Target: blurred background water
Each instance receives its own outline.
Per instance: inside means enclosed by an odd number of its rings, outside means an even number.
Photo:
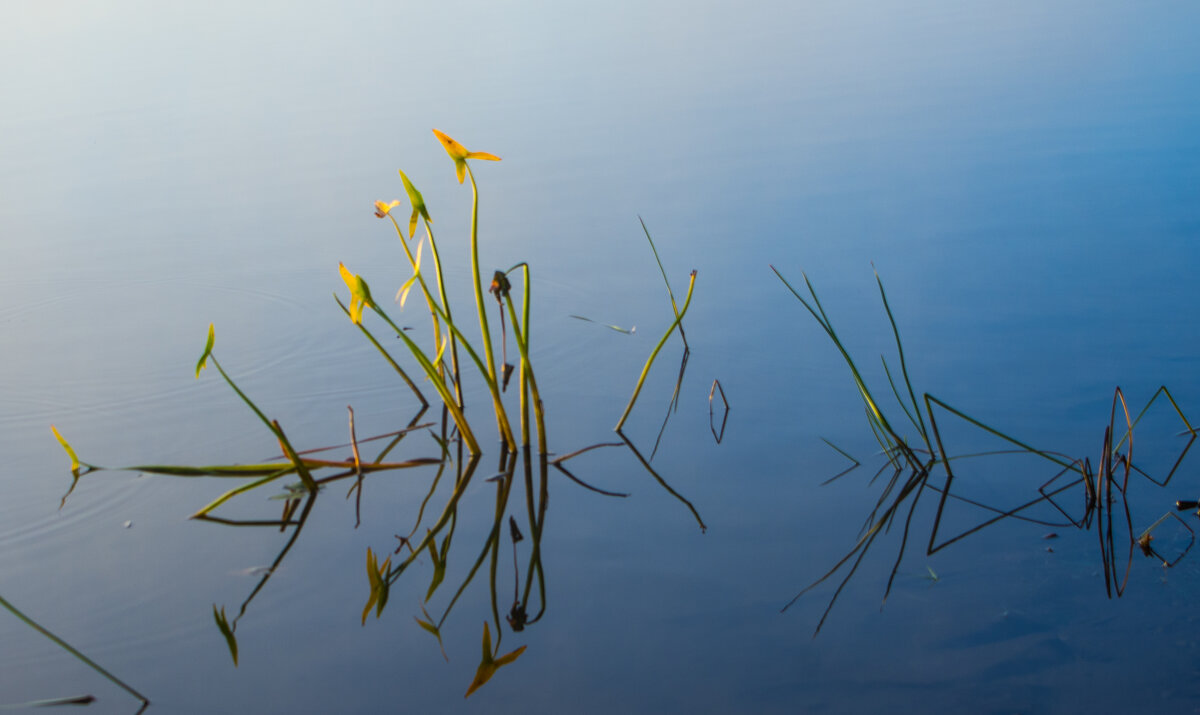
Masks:
[[[1200,656],[1192,638],[1198,559],[1167,571],[1138,557],[1124,599],[1106,599],[1094,535],[1065,533],[1049,547],[1039,526],[1000,525],[927,560],[924,520],[884,611],[877,607],[898,540],[864,564],[817,639],[810,638],[834,587],[817,589],[782,616],[779,607],[843,556],[875,497],[864,475],[819,488],[844,463],[821,436],[863,458],[876,449],[850,380],[833,347],[767,266],[798,282],[805,271],[871,381],[891,338],[871,268],[884,278],[916,386],[1040,447],[1096,458],[1116,385],[1137,408],[1166,383],[1186,413],[1200,408],[1196,311],[1200,191],[1200,11],[1170,3],[749,3],[203,3],[6,3],[0,18],[0,337],[0,445],[0,594],[148,695],[156,712],[576,711],[839,712],[891,707],[987,712],[1123,711],[1190,707]],[[479,166],[484,271],[528,260],[534,273],[533,348],[555,453],[607,440],[645,358],[671,316],[668,299],[637,218],[646,219],[677,295],[697,268],[696,296],[686,322],[692,352],[679,406],[653,464],[704,515],[708,533],[624,451],[601,451],[575,462],[581,478],[633,496],[614,501],[555,480],[543,546],[550,606],[542,623],[503,642],[528,651],[468,701],[487,589],[470,588],[444,630],[449,663],[408,616],[419,615],[427,575],[398,582],[383,620],[358,625],[367,590],[362,557],[408,527],[427,481],[385,477],[368,491],[357,531],[352,503],[327,497],[239,630],[242,663],[235,670],[211,617],[212,603],[238,604],[287,537],[185,520],[229,485],[110,472],[88,476],[60,511],[70,474],[48,426],[54,422],[90,463],[259,461],[275,449],[270,436],[212,374],[191,378],[210,321],[223,366],[304,447],[345,441],[345,404],[354,404],[360,434],[401,428],[416,412],[411,396],[336,309],[341,260],[387,296],[409,275],[391,227],[372,216],[372,201],[403,197],[398,167],[424,192],[447,263],[451,296],[468,297],[468,188],[458,185],[431,126],[504,161]],[[132,712],[125,695],[8,615],[0,612],[0,703],[92,691],[98,712]],[[672,391],[680,347],[669,343],[626,430],[640,446],[652,445]],[[1200,489],[1186,460],[1170,489],[1145,493],[1137,529]],[[490,524],[491,488],[481,483],[465,501],[459,543],[480,545]],[[707,393],[719,378],[733,407],[722,445],[709,434]],[[638,329],[625,336],[571,315]],[[490,416],[481,412],[477,430],[490,446]],[[244,510],[277,510],[251,493]]]

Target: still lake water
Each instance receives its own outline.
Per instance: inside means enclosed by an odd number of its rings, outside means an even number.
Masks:
[[[923,552],[933,510],[921,510],[886,608],[878,608],[900,535],[883,540],[844,592],[818,638],[810,638],[836,586],[831,583],[778,610],[848,551],[879,490],[867,469],[822,488],[845,462],[821,437],[864,459],[877,450],[849,376],[834,348],[767,266],[798,280],[805,270],[876,390],[887,391],[875,355],[892,349],[871,266],[884,277],[915,385],[1039,447],[1097,459],[1115,386],[1138,408],[1164,383],[1192,421],[1200,412],[1200,241],[1200,9],[1175,3],[765,3],[341,3],[40,3],[7,3],[0,14],[0,336],[0,446],[0,594],[152,699],[151,712],[853,712],[857,711],[1062,712],[1192,711],[1200,661],[1196,638],[1200,552],[1168,571],[1138,556],[1123,599],[1106,599],[1095,533],[1001,523],[929,558]],[[449,662],[416,623],[432,569],[424,559],[394,585],[384,618],[358,624],[368,591],[364,552],[388,550],[410,526],[433,473],[385,475],[368,482],[360,527],[337,486],[321,497],[295,546],[239,624],[240,665],[235,669],[211,615],[214,602],[234,612],[288,538],[272,529],[233,529],[186,518],[230,485],[108,471],[87,476],[59,511],[71,475],[48,426],[54,422],[88,461],[100,464],[252,462],[273,454],[273,440],[212,372],[191,378],[210,321],[223,367],[305,448],[346,441],[346,404],[354,405],[359,435],[399,429],[416,413],[411,396],[336,308],[341,260],[388,296],[409,274],[391,226],[373,217],[370,203],[404,196],[396,168],[413,177],[431,207],[458,310],[469,315],[468,198],[430,127],[504,160],[476,167],[482,194],[481,262],[485,271],[527,260],[534,270],[533,348],[554,453],[606,441],[671,310],[637,217],[646,219],[677,294],[700,272],[686,326],[692,350],[678,406],[652,464],[703,516],[708,532],[623,449],[597,450],[572,462],[575,475],[630,498],[597,496],[551,472],[543,550],[546,616],[499,647],[528,650],[467,701],[462,698],[478,663],[481,622],[492,620],[486,578],[471,583],[442,629]],[[92,692],[92,712],[134,713],[128,695],[0,611],[0,704]],[[469,571],[491,525],[495,485],[481,480],[465,495],[446,581],[429,606],[438,615]],[[658,361],[625,432],[648,454],[670,399],[681,349],[674,339]],[[1200,466],[1189,460],[1163,491],[1142,480],[1131,494],[1139,531],[1181,499],[1200,497]],[[718,378],[733,408],[722,444],[709,433],[708,392]],[[978,485],[984,497],[1008,501],[1031,477],[1019,468]],[[468,392],[490,470],[497,450],[482,388]],[[235,518],[273,517],[280,506],[258,490],[229,506]],[[1180,446],[1165,421],[1144,443],[1155,462]],[[498,580],[502,612],[512,586],[511,545],[502,543]],[[571,315],[638,329],[625,336]]]

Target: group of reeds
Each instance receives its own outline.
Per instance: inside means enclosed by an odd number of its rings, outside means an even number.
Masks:
[[[483,564],[490,561],[491,621],[497,631],[494,644],[487,624],[483,634],[484,656],[468,695],[524,649],[499,656],[502,627],[497,581],[500,551],[512,485],[524,483],[526,524],[532,543],[524,579],[519,577],[517,543],[524,538],[515,518],[508,516],[516,577],[513,603],[503,621],[515,632],[540,619],[545,609],[545,587],[540,555],[547,489],[547,470],[551,466],[577,485],[607,496],[627,496],[589,485],[567,469],[564,463],[596,447],[625,445],[655,480],[690,509],[701,529],[704,525],[692,504],[672,489],[622,431],[656,357],[676,328],[683,335],[682,321],[691,301],[696,275],[693,270],[682,306],[677,303],[648,229],[645,233],[670,295],[673,320],[647,360],[615,429],[623,442],[594,445],[554,458],[548,450],[545,414],[530,356],[531,276],[527,261],[493,272],[487,287],[479,262],[479,190],[470,160],[500,161],[494,154],[472,151],[435,128],[435,136],[453,162],[459,184],[470,178],[471,194],[469,253],[478,341],[468,338],[458,311],[452,308],[432,219],[421,193],[406,173],[399,171],[411,212],[406,226],[393,215],[401,201],[375,201],[375,216],[391,221],[412,271],[395,295],[400,311],[422,301],[432,327],[431,341],[424,343],[383,309],[363,277],[339,263],[338,270],[350,294],[347,302],[335,294],[336,303],[406,385],[417,402],[417,414],[403,429],[360,439],[349,407],[349,442],[315,449],[297,449],[277,419],[269,418],[237,384],[215,355],[215,326],[210,325],[204,349],[195,367],[196,378],[210,365],[271,433],[280,455],[259,463],[198,466],[138,464],[120,469],[178,477],[236,478],[240,482],[192,514],[192,518],[232,526],[293,529],[281,552],[232,617],[214,603],[213,616],[236,665],[239,656],[237,624],[297,540],[322,489],[347,479],[359,513],[366,475],[412,469],[435,470],[411,529],[389,548],[366,551],[369,596],[361,617],[383,613],[391,586],[419,557],[426,556],[433,566],[425,599],[428,604],[445,578],[461,500],[477,472],[483,449],[464,400],[469,377],[481,379],[489,396],[501,446],[496,473],[486,479],[497,488],[494,520],[483,548],[439,619],[432,617],[422,604],[421,627],[441,640],[441,626]],[[278,518],[245,520],[220,517],[214,512],[232,498],[286,479],[281,495],[282,513]],[[82,475],[106,468],[84,462],[53,425],[54,435],[71,459],[73,481],[64,503]],[[404,459],[388,458],[403,443],[411,445],[418,434],[428,434],[433,440],[415,443],[432,452]],[[515,372],[519,403],[514,420],[503,397]],[[447,495],[431,525],[424,522],[440,486]],[[500,336],[494,339],[487,308],[492,299],[499,309]],[[507,363],[507,335],[511,331],[519,358],[516,366]],[[671,406],[676,406],[688,349],[684,335],[684,357]],[[367,318],[375,314],[390,336],[382,339]],[[387,344],[402,343],[412,362],[392,353]],[[436,392],[436,403],[431,405],[418,383],[424,381]],[[432,406],[440,407],[441,420],[420,421]],[[383,445],[372,458],[363,455],[367,444]],[[323,452],[348,450],[349,456],[324,459]],[[535,612],[530,602],[535,589],[540,603]],[[416,364],[420,374],[410,374],[404,365]],[[530,456],[535,431],[537,458]],[[449,468],[454,480],[442,479]]]
[[[1164,487],[1174,475],[1198,435],[1165,385],[1157,389],[1137,415],[1132,417],[1120,387],[1116,388],[1097,463],[1034,447],[976,419],[926,392],[918,398],[911,379],[899,330],[878,272],[875,278],[895,343],[898,367],[881,356],[888,397],[886,401],[872,389],[832,323],[808,277],[804,276],[806,295],[801,293],[772,265],[779,279],[819,324],[847,366],[884,463],[871,479],[871,485],[884,476],[882,487],[851,549],[826,573],[794,596],[781,610],[787,610],[801,596],[846,568],[813,634],[818,633],[840,595],[878,538],[898,522],[902,524],[900,542],[883,595],[886,602],[900,567],[921,498],[928,492],[935,494],[936,506],[925,551],[928,556],[990,525],[1010,518],[1049,526],[1096,530],[1100,547],[1106,594],[1121,596],[1127,583],[1135,547],[1171,567],[1189,550],[1194,540],[1192,528],[1170,510],[1137,535],[1129,503],[1130,478],[1136,474]],[[1053,475],[1013,508],[996,507],[954,492],[964,461],[1014,454],[1031,455],[1045,461]],[[1133,459],[1134,429],[1161,398],[1168,401],[1183,430],[1176,435],[1185,439],[1171,468],[1160,480]],[[1000,441],[1002,449],[964,454],[949,453],[938,421],[951,418]],[[967,505],[987,514],[983,520],[939,542],[939,531],[950,502]],[[1162,557],[1152,545],[1154,530],[1171,518],[1188,533],[1188,545],[1175,556]],[[1062,519],[1049,519],[1031,515],[1035,506],[1046,504]],[[854,463],[850,468],[830,479],[829,483],[862,465],[847,452],[827,441],[830,446]],[[1073,514],[1062,498],[1073,490],[1083,506]],[[1196,507],[1196,502],[1178,502],[1180,511]]]

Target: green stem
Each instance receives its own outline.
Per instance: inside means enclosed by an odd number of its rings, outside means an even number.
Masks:
[[[479,201],[477,183],[469,164],[467,164],[467,173],[470,178],[473,192],[470,230],[471,254],[471,262],[475,295],[489,378],[499,431],[509,450],[515,451],[516,446],[503,404],[498,390],[494,354],[483,298],[483,293],[478,256],[478,209]]]
[[[680,324],[690,304],[697,272],[693,270],[690,275],[690,281],[683,308],[677,313],[674,321],[655,347],[648,359],[639,378],[634,391],[623,413],[614,429],[615,432],[620,432],[637,399],[650,369],[659,352],[669,337]]]
[[[447,409],[451,414],[463,438],[467,443],[468,448],[472,454],[480,454],[481,450],[465,417],[436,368],[423,353],[419,346],[407,336],[405,332],[390,319],[391,318],[373,302],[369,305],[394,331],[406,344],[434,386]]]

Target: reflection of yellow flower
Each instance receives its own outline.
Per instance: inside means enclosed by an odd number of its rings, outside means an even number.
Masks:
[[[490,679],[500,667],[512,663],[526,650],[525,645],[501,657],[497,658],[493,655],[490,632],[487,622],[485,623],[482,646],[483,656],[481,663],[478,667],[476,675],[464,697],[468,697]]]
[[[461,144],[437,129],[433,129],[434,134],[442,144],[447,152],[454,161],[457,177],[460,184],[464,181],[467,159],[479,159],[493,161],[500,161],[500,157],[484,152],[470,152]]]
[[[343,264],[339,262],[339,271],[343,280],[351,292],[349,311],[352,322],[361,326],[363,308],[366,306],[375,307],[365,281],[359,276],[350,272]]]
[[[423,217],[427,223],[433,223],[429,215],[422,196],[401,169],[399,173],[401,177],[412,207],[412,212],[409,224],[409,235],[410,239],[414,235],[417,222],[419,216]]]
[[[394,200],[388,204],[382,201],[374,201],[375,211],[375,215],[379,218],[384,218],[388,216],[391,209],[399,205],[400,201],[398,200]]]

